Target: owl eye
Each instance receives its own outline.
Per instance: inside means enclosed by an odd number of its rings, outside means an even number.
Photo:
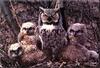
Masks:
[[[83,30],[77,30],[79,31],[75,31],[78,33],[83,33]]]
[[[27,28],[23,28],[23,30],[27,30]]]
[[[29,30],[35,30],[35,28],[31,27],[30,26]]]
[[[18,53],[21,49],[22,50],[21,46],[19,49],[18,47]]]
[[[15,54],[16,51],[12,50],[10,52],[11,54]]]
[[[71,28],[70,32],[74,32],[73,28],[72,30]]]

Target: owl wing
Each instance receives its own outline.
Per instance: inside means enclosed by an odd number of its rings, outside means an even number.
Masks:
[[[43,45],[41,37],[38,36],[36,41],[36,45],[41,51],[43,49]]]
[[[22,38],[23,40],[24,35],[21,33],[19,33],[18,36],[18,42],[21,42]]]

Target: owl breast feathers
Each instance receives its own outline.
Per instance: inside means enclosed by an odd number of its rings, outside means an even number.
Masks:
[[[41,36],[43,43],[43,50],[46,55],[47,55],[48,58],[53,61],[59,60],[59,57],[60,57],[60,52],[62,48],[65,47],[67,45],[67,41],[66,41],[65,34],[66,34],[65,30],[62,28],[58,26],[58,27],[55,28],[51,30],[48,30],[48,29],[41,29],[41,31],[40,31],[40,36]],[[59,27],[59,28],[58,28]]]
[[[64,44],[65,46],[67,42],[66,42],[65,38],[65,34],[66,34],[65,30],[61,29],[63,28],[57,28],[59,29],[54,29],[51,31],[44,29],[41,30],[40,35],[42,38],[43,42],[43,46],[48,48],[51,47],[58,47],[59,48],[64,46]]]
[[[69,46],[63,49],[65,51],[63,52],[62,50],[63,54],[62,52],[63,58],[64,59],[70,63],[74,63],[72,62],[76,63],[74,62],[77,61],[82,62],[86,60],[86,57],[82,50],[82,49],[77,46],[73,45],[67,45]]]
[[[29,35],[25,35],[20,43],[23,49],[23,55],[20,57],[23,59],[21,59],[24,64],[28,64],[33,63],[42,62],[46,57],[43,52],[42,52],[38,46],[42,46],[41,43],[39,36],[34,35],[30,36]]]

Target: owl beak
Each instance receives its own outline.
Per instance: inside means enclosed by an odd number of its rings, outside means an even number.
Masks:
[[[29,30],[27,30],[26,32],[28,35],[29,31]]]
[[[49,18],[46,20],[51,21],[52,20],[51,17],[47,17]]]
[[[14,58],[18,56],[15,54],[12,55],[13,59]]]
[[[74,36],[77,37],[77,33],[75,33]]]
[[[77,37],[77,33],[75,32],[74,32],[70,34],[70,36],[75,37]]]
[[[77,39],[73,36],[69,36],[69,38],[71,41],[75,41]]]
[[[32,33],[31,33],[28,29],[27,32],[28,35],[34,34]]]

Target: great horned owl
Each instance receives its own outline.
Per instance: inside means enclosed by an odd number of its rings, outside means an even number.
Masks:
[[[59,10],[59,8],[51,9],[49,8],[45,9],[42,7],[39,8],[43,11],[40,13],[40,16],[41,24],[55,24],[55,25],[59,24],[58,21],[59,23],[59,19],[60,17],[58,12]]]
[[[83,38],[86,36],[85,31],[86,33],[86,29],[84,24],[76,23],[74,24],[72,24],[68,29],[68,37],[69,41],[68,46],[64,48],[62,52],[62,57],[63,55],[64,59],[69,60],[72,62],[70,63],[78,61],[81,62],[91,60],[89,59],[93,58],[97,60],[99,57],[99,56],[96,51],[90,50],[89,50],[83,45],[87,42],[85,40],[87,39]]]
[[[23,64],[29,65],[33,63],[42,62],[46,57],[42,51],[41,51],[39,46],[42,46],[41,40],[39,36],[38,37],[38,33],[37,35],[36,33],[35,29],[36,31],[36,27],[35,23],[29,22],[25,22],[27,23],[23,23],[21,29],[20,30],[20,34],[19,32],[18,38],[19,45],[16,46],[18,47],[20,45],[21,46],[23,51],[21,56],[19,57],[21,57],[20,60]]]
[[[39,22],[40,26],[39,31],[41,37],[43,41],[43,50],[46,54],[50,60],[54,61],[55,59],[55,61],[58,60],[58,59],[60,55],[61,48],[63,48],[67,43],[67,41],[65,37],[66,32],[62,26],[61,18],[59,12],[58,13],[59,9],[60,8],[49,9],[51,8],[41,8],[43,7],[39,8],[43,11],[40,13]]]

